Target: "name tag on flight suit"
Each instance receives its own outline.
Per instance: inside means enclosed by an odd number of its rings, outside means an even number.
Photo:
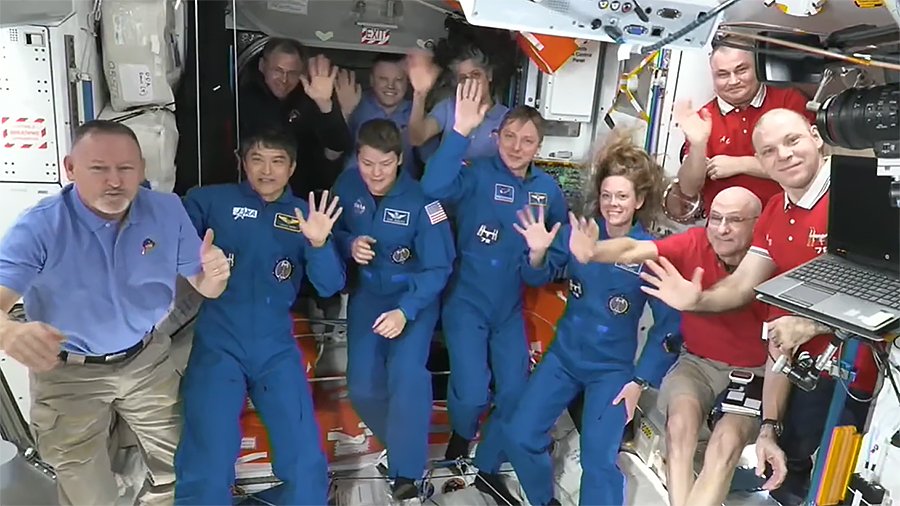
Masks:
[[[294,216],[283,213],[276,213],[274,221],[274,227],[280,229],[296,233],[300,233],[301,232],[299,220]]]

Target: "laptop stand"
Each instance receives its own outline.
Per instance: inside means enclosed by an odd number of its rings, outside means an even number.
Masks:
[[[824,473],[834,432],[839,422],[847,400],[849,385],[855,377],[854,365],[858,354],[860,342],[864,337],[858,336],[842,330],[837,330],[831,345],[818,357],[813,366],[797,376],[803,377],[809,387],[809,374],[816,374],[812,384],[813,389],[818,381],[820,372],[826,368],[837,348],[842,351],[837,363],[837,372],[831,376],[837,381],[847,381],[847,386],[835,385],[820,444],[817,452],[809,489],[804,504],[809,505],[818,505],[817,499],[823,486]]]

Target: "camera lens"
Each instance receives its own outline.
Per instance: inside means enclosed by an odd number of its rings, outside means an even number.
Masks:
[[[900,87],[892,84],[863,89],[850,89],[828,98],[817,112],[816,124],[825,142],[829,144],[849,149],[859,149],[874,148],[878,156],[898,156],[898,139],[900,139],[900,122],[898,122],[898,103],[900,103]]]

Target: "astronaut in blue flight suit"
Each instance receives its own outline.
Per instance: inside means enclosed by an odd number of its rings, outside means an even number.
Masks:
[[[359,274],[352,290],[348,308],[348,387],[350,399],[359,416],[386,446],[394,499],[400,501],[416,497],[418,490],[415,482],[422,478],[428,456],[428,441],[432,404],[431,375],[426,365],[439,312],[440,295],[451,273],[455,252],[449,221],[439,201],[426,198],[417,181],[399,167],[403,160],[403,143],[400,129],[389,119],[374,119],[363,124],[359,131],[357,145],[358,168],[347,169],[335,184],[335,192],[348,207],[336,226],[335,239],[343,257],[358,264]]]
[[[296,141],[279,133],[261,133],[242,141],[241,158],[247,178],[243,183],[204,187],[189,191],[184,204],[197,230],[216,229],[215,243],[225,252],[232,266],[232,278],[220,299],[204,301],[199,313],[191,352],[182,386],[184,431],[176,455],[176,503],[190,505],[232,505],[231,486],[234,480],[234,465],[242,443],[239,421],[247,393],[266,426],[273,449],[273,471],[283,484],[266,492],[266,501],[281,505],[326,505],[328,485],[327,467],[300,351],[292,335],[291,308],[305,272],[320,294],[330,295],[342,289],[345,283],[344,266],[334,242],[329,238],[332,227],[342,212],[335,198],[328,204],[326,191],[318,206],[310,193],[309,204],[293,195],[287,183],[295,168]]]
[[[559,416],[576,395],[583,392],[585,397],[581,436],[581,472],[580,505],[624,505],[625,479],[616,464],[624,426],[631,420],[641,392],[651,385],[657,386],[677,356],[666,349],[666,339],[678,335],[681,314],[642,292],[641,265],[580,264],[571,256],[568,246],[572,226],[581,226],[573,214],[557,235],[546,230],[543,217],[526,210],[521,213],[519,230],[529,245],[529,267],[546,281],[563,268],[569,281],[569,291],[565,313],[558,323],[554,340],[529,380],[521,399],[501,435],[506,438],[505,449],[530,503],[536,505],[560,504],[555,500],[549,433]],[[600,216],[595,219],[602,238],[627,236],[640,240],[651,238],[642,224],[657,207],[662,170],[641,150],[619,139],[607,150],[598,164],[594,187],[598,195]],[[639,323],[645,303],[649,303],[654,321],[641,355],[635,364]],[[642,215],[643,220],[635,220],[635,211]]]
[[[553,178],[531,164],[542,141],[542,119],[535,109],[525,106],[514,108],[501,124],[498,139],[498,154],[488,158],[475,158],[469,167],[461,166],[469,141],[469,133],[481,123],[488,106],[481,103],[481,89],[477,80],[470,79],[458,85],[454,127],[445,133],[441,146],[427,164],[421,184],[426,194],[454,206],[456,215],[458,261],[442,308],[442,323],[450,358],[448,406],[453,432],[446,454],[448,460],[469,456],[469,443],[476,435],[479,419],[490,405],[489,386],[493,375],[495,409],[482,435],[484,440],[491,441],[490,432],[500,426],[492,421],[510,414],[527,380],[529,360],[522,309],[523,282],[533,284],[523,269],[527,248],[523,239],[514,229],[517,211],[526,205],[545,208],[550,222],[565,221],[566,204],[561,190]],[[488,493],[494,488],[503,459],[500,444],[478,446],[475,463],[480,472],[476,486]]]

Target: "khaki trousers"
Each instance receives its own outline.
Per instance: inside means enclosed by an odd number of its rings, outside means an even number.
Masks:
[[[174,499],[174,456],[180,435],[180,408],[178,391],[180,379],[169,356],[170,337],[158,332],[139,354],[125,361],[111,364],[62,364],[51,371],[31,374],[32,407],[31,417],[41,459],[56,470],[60,505],[114,505],[118,498],[118,486],[111,468],[108,445],[113,414],[117,414],[132,430],[136,436],[149,472],[146,482],[137,499],[137,504],[150,505],[172,504]]]
[[[765,377],[765,367],[738,367],[717,361],[700,357],[685,350],[680,355],[674,364],[663,378],[657,402],[658,409],[664,414],[668,412],[668,406],[671,400],[681,395],[686,395],[697,399],[705,416],[710,413],[718,397],[731,384],[730,373],[737,368],[749,371],[760,377]]]

